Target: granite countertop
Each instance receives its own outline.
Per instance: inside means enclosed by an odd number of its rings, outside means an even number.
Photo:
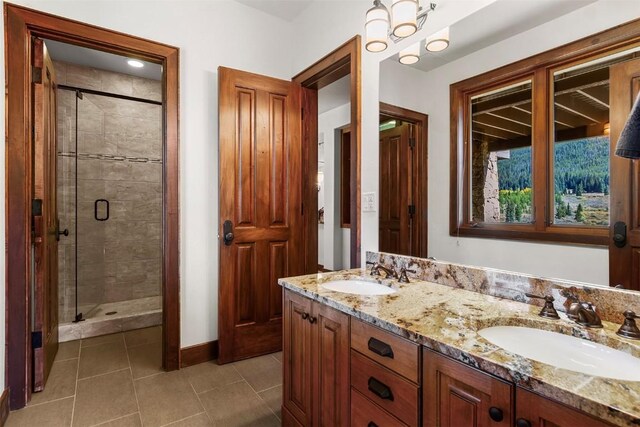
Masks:
[[[619,325],[603,321],[603,329],[586,329],[567,319],[563,312],[560,320],[550,320],[539,317],[540,307],[425,281],[415,281],[405,284],[373,277],[364,268],[280,279],[279,284],[283,287],[404,337],[477,368],[602,419],[621,426],[640,425],[640,382],[614,380],[561,369],[508,352],[482,338],[476,331],[489,326],[526,326],[558,332],[594,341],[640,357],[640,343],[619,338],[615,333]],[[382,283],[397,289],[396,293],[386,296],[361,296],[329,291],[319,287],[323,282],[340,279],[360,279]]]

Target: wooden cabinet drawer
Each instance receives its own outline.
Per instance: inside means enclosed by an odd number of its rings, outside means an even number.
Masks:
[[[420,382],[419,372],[420,354],[418,345],[396,335],[361,321],[353,318],[351,324],[351,347],[370,358],[412,381],[417,384]]]
[[[411,382],[381,365],[353,350],[351,350],[351,386],[366,397],[405,423],[411,426],[417,426],[419,415],[419,388]]]
[[[351,427],[406,427],[406,425],[396,418],[366,398],[359,392],[352,388],[351,391]]]

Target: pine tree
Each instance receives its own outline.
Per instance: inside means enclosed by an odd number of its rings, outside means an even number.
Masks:
[[[603,191],[605,196],[609,195],[609,187],[608,185],[604,185],[604,189]]]
[[[576,191],[576,196],[578,196],[578,197],[583,195],[584,189],[582,182],[579,182]]]
[[[514,222],[515,216],[515,207],[513,203],[509,203],[507,204],[506,215],[506,222]]]
[[[573,213],[571,209],[571,207],[569,203],[570,202],[567,202],[566,209],[566,216],[570,216],[569,217],[573,215]]]
[[[523,210],[521,204],[516,204],[515,209],[515,218],[517,222],[521,222],[522,218]]]
[[[585,217],[582,204],[579,204],[576,210],[575,216],[575,220],[578,222],[583,222],[585,221]]]

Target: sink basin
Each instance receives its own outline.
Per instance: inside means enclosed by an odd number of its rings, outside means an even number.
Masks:
[[[337,280],[333,281],[330,281],[320,285],[320,287],[327,290],[350,294],[365,295],[389,295],[397,292],[393,288],[373,282],[358,280]]]
[[[557,367],[594,376],[626,381],[640,381],[640,359],[618,350],[597,343],[558,333],[526,327],[508,326],[496,326],[479,330],[479,335],[494,344],[510,352],[544,363]]]

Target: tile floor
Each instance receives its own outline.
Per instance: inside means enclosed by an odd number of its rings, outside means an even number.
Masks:
[[[34,394],[27,408],[10,413],[7,427],[23,426],[54,427],[119,426],[280,426],[282,366],[280,353],[260,357],[223,366],[210,362],[171,372],[161,371],[161,327],[154,327],[121,333],[61,343],[45,392]]]

